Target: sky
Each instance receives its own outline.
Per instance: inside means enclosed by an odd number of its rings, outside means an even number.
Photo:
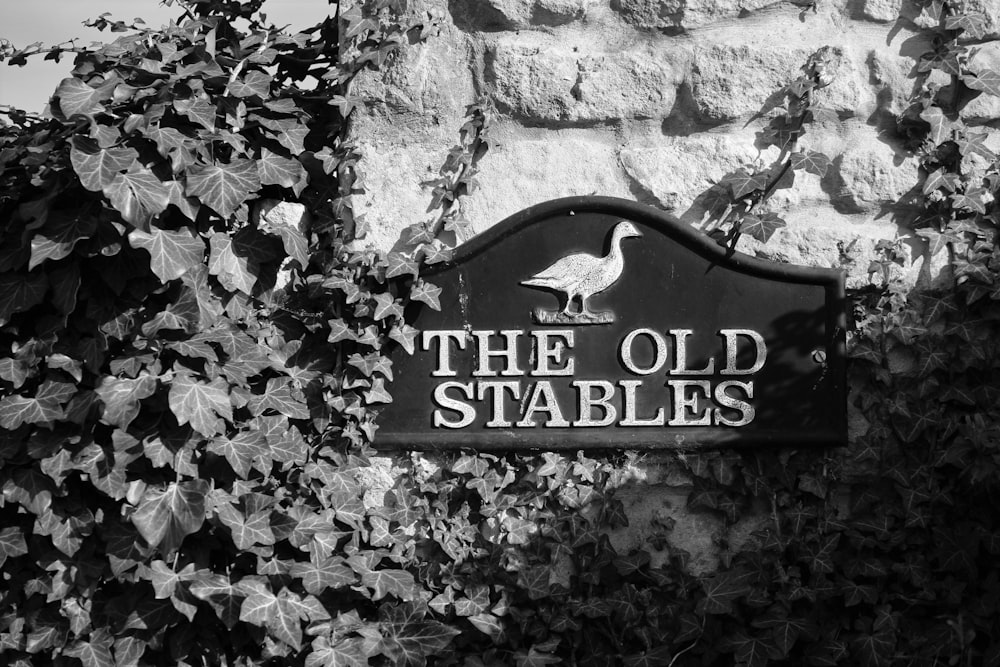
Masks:
[[[163,7],[158,0],[0,0],[0,38],[7,39],[19,49],[37,41],[49,45],[79,37],[77,44],[86,46],[95,41],[113,41],[119,34],[84,27],[83,21],[110,11],[111,18],[129,21],[139,16],[150,26],[157,27],[180,15],[177,7]],[[5,62],[0,64],[0,105],[9,105],[35,112],[43,112],[49,96],[72,69],[73,57],[70,53],[58,63],[43,60],[43,56],[33,57],[25,67],[11,67]],[[279,26],[289,24],[292,31],[313,25],[326,16],[329,6],[327,0],[267,0],[263,8],[270,21]]]

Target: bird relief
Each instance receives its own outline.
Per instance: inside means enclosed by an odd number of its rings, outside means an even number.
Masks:
[[[542,308],[535,308],[532,313],[533,320],[539,325],[592,325],[609,324],[615,321],[614,313],[609,311],[592,312],[587,304],[589,298],[610,288],[619,280],[623,272],[625,263],[622,246],[625,239],[643,236],[630,221],[622,220],[613,229],[609,252],[602,258],[585,252],[574,253],[563,257],[529,279],[522,281],[522,285],[553,291],[560,295],[561,310],[546,310]]]

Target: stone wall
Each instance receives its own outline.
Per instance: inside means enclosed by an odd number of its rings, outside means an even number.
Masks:
[[[796,78],[809,55],[827,46],[829,85],[815,92],[814,105],[827,110],[800,141],[800,148],[822,151],[834,161],[825,177],[799,173],[792,188],[778,191],[773,206],[789,223],[765,247],[745,237],[739,249],[776,261],[847,269],[850,284],[864,284],[873,247],[880,238],[894,238],[910,213],[900,199],[919,181],[915,163],[894,140],[894,115],[904,108],[914,86],[914,58],[931,47],[918,33],[914,12],[894,0],[821,0],[818,6],[763,0],[418,0],[412,11],[438,20],[439,32],[412,49],[383,76],[360,80],[357,90],[367,99],[367,108],[356,124],[368,192],[363,210],[372,229],[368,241],[387,250],[405,225],[426,219],[431,190],[421,183],[434,178],[463,121],[466,105],[485,95],[499,111],[492,135],[495,143],[481,164],[480,187],[463,205],[475,233],[530,205],[562,196],[598,194],[629,198],[658,207],[699,228],[709,224],[702,194],[725,174],[758,163],[769,164],[778,156],[775,148],[759,152],[754,135],[768,123],[758,112],[783,86]],[[636,465],[623,492],[629,503],[633,527],[615,538],[624,550],[664,536],[692,553],[695,570],[712,569],[718,540],[739,541],[754,526],[736,526],[734,534],[722,535],[722,523],[713,516],[684,511],[686,479],[654,456]],[[974,57],[994,64],[1000,59],[1000,22],[1000,0],[969,0],[990,17],[988,41]],[[933,267],[926,266],[916,242],[908,271],[912,281],[934,279]],[[985,124],[999,116],[996,97],[977,101],[973,115]],[[864,429],[863,420],[855,414],[852,429]]]

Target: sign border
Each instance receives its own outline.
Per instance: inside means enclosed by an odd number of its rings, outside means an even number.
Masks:
[[[443,442],[432,433],[376,433],[373,445],[378,450],[409,450],[546,451],[586,449],[590,451],[659,450],[684,450],[728,447],[807,446],[845,446],[847,442],[846,367],[846,295],[844,270],[776,263],[758,259],[737,251],[730,251],[669,213],[631,200],[604,196],[578,196],[552,200],[529,207],[506,218],[456,248],[452,259],[426,268],[420,276],[428,278],[471,261],[504,239],[546,219],[577,214],[606,214],[636,221],[653,228],[712,263],[750,276],[789,283],[822,286],[825,292],[826,331],[832,334],[826,350],[827,371],[832,377],[833,393],[844,397],[833,414],[838,427],[825,434],[814,434],[805,439],[801,433],[786,433],[778,431],[741,435],[737,430],[712,427],[699,428],[695,437],[674,437],[649,438],[609,444],[607,432],[579,432],[574,443],[565,444],[566,434],[553,433],[547,447],[516,442],[498,442],[497,434],[465,434],[463,443]]]

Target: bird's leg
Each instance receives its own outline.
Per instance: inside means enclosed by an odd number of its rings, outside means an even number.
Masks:
[[[561,313],[567,316],[572,316],[570,309],[575,295],[571,293],[567,293],[567,297],[565,306]]]
[[[580,310],[578,315],[585,315],[590,316],[594,314],[588,309],[586,301],[587,301],[585,296],[581,295],[580,298]]]

